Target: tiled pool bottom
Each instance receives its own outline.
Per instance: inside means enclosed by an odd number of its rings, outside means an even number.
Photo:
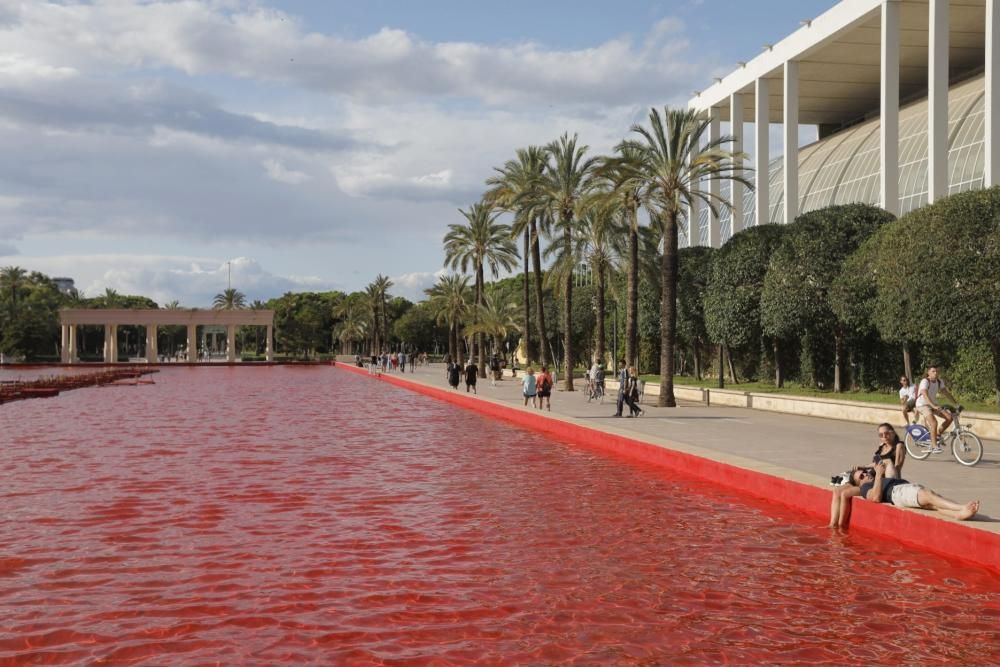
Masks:
[[[841,536],[791,512],[657,469],[594,454],[388,385],[326,368],[165,369],[151,386],[82,389],[49,399],[0,406],[0,464],[5,473],[0,503],[0,664],[108,661],[117,664],[221,664],[517,663],[670,664],[813,662],[1000,662],[1000,580],[995,574],[867,535]]]

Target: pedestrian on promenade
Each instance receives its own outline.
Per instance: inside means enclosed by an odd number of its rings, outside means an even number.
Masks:
[[[628,377],[626,387],[624,394],[624,402],[628,404],[630,411],[630,417],[638,417],[644,415],[644,411],[639,407],[638,402],[640,397],[639,392],[637,371],[635,367],[628,367]]]
[[[525,374],[522,380],[522,392],[524,399],[524,405],[527,406],[530,398],[533,409],[536,405],[537,384],[535,375],[532,367],[528,366],[526,369]]]
[[[497,382],[500,378],[501,370],[500,358],[495,353],[491,358],[490,362],[491,380],[491,386],[495,387]]]
[[[449,362],[447,369],[447,380],[453,389],[457,390],[459,385],[461,373],[461,366],[456,362]]]
[[[551,411],[551,406],[550,399],[552,390],[554,385],[554,381],[552,377],[549,373],[547,367],[543,365],[536,381],[537,391],[537,406],[540,411],[543,407],[543,402],[549,411]]]
[[[904,425],[910,425],[911,421],[910,415],[913,414],[913,423],[916,423],[915,407],[916,397],[916,387],[912,384],[907,376],[902,375],[899,380],[900,384],[899,397],[902,413],[904,420]]]
[[[471,390],[473,394],[477,394],[476,386],[478,374],[478,368],[472,358],[470,358],[464,372],[466,388],[467,393]]]
[[[622,417],[624,403],[625,401],[625,392],[628,382],[628,370],[625,364],[625,359],[618,360],[618,370],[617,377],[619,386],[618,389],[615,417]]]
[[[407,353],[403,352],[399,354],[400,373],[405,373],[406,369],[407,360]]]

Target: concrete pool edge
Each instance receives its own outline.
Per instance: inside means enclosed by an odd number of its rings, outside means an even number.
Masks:
[[[709,452],[691,453],[691,447],[661,438],[656,443],[578,423],[572,417],[558,416],[515,408],[487,398],[467,395],[387,374],[372,377],[365,369],[338,363],[337,368],[375,379],[527,428],[552,435],[564,441],[618,454],[626,458],[664,467],[711,481],[727,488],[778,503],[820,518],[825,522],[829,515],[830,491],[829,486],[820,486],[720,460]],[[852,528],[882,536],[886,536],[931,552],[1000,571],[1000,535],[918,510],[904,510],[888,505],[860,501],[853,503]],[[761,464],[764,468],[777,468]]]

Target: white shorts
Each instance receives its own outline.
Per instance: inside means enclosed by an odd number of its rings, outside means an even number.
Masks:
[[[892,504],[896,506],[914,508],[919,508],[918,496],[919,492],[923,487],[921,485],[912,483],[899,485],[892,487],[890,499]]]

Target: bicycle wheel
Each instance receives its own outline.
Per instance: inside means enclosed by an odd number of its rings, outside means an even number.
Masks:
[[[952,450],[954,458],[961,464],[967,466],[972,466],[977,464],[981,459],[983,455],[983,447],[981,439],[973,433],[967,431],[963,431],[954,438],[952,444]]]
[[[929,440],[925,441],[921,440],[919,441],[915,440],[912,433],[908,430],[904,437],[904,443],[909,456],[917,460],[924,460],[931,454],[931,446]]]

